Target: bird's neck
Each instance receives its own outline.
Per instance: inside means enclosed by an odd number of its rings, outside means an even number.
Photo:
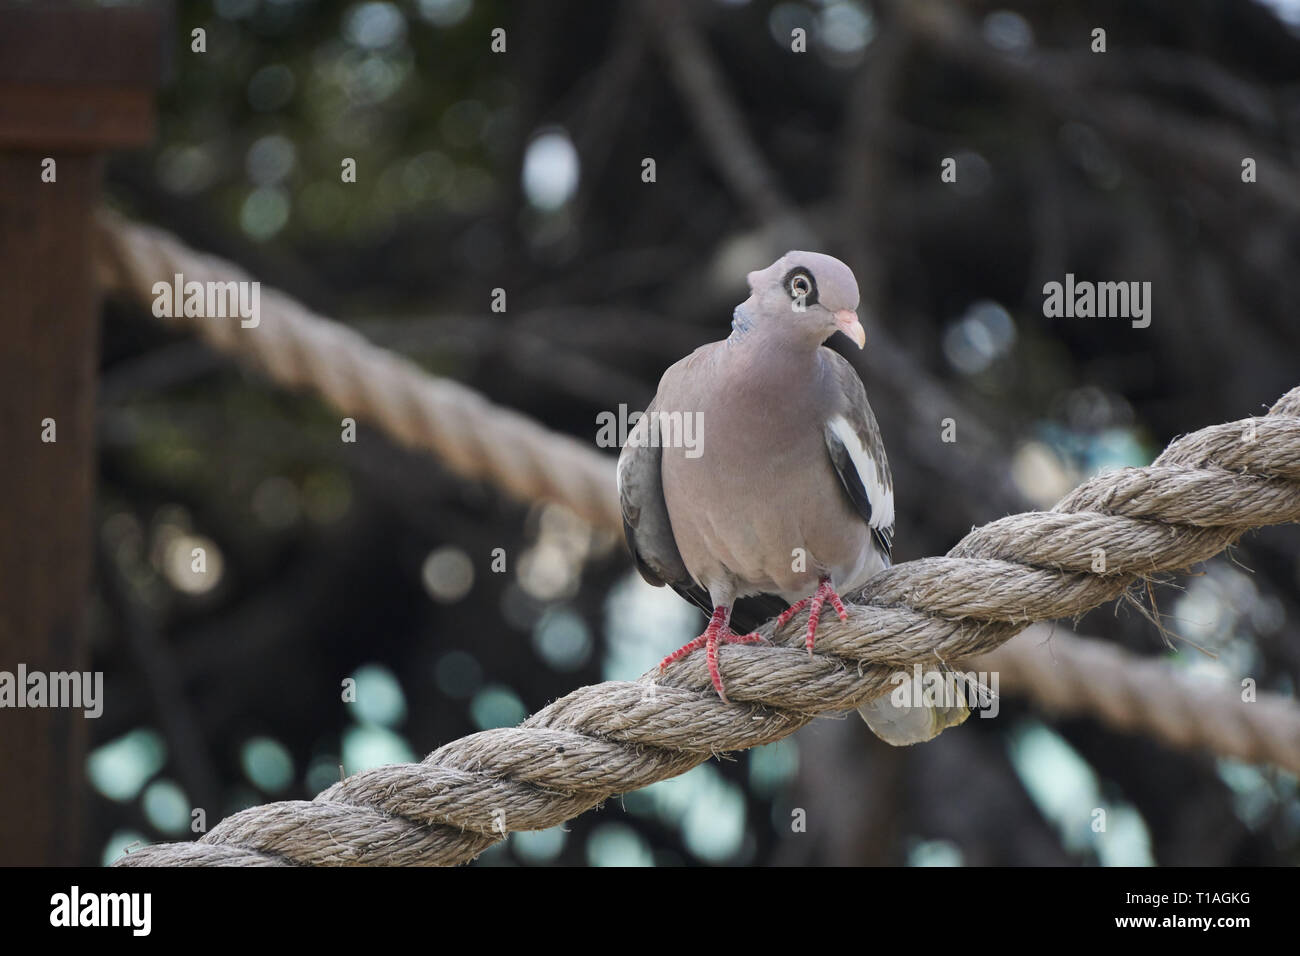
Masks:
[[[812,360],[822,342],[822,338],[809,338],[804,330],[795,324],[769,320],[759,323],[743,303],[733,311],[732,334],[725,340],[729,348],[739,346],[768,353],[774,359],[778,358],[776,352],[787,351],[793,359],[801,356],[808,361]]]
[[[727,387],[742,394],[757,393],[770,398],[774,395],[788,395],[800,384],[816,379],[820,373],[819,344],[785,341],[769,329],[752,328],[729,337],[726,347],[719,356],[726,368]]]

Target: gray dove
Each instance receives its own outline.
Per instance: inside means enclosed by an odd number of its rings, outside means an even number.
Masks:
[[[862,348],[866,337],[856,313],[860,294],[851,270],[837,259],[820,253],[791,251],[765,269],[748,273],[750,296],[734,310],[730,337],[701,347],[666,370],[653,400],[633,429],[621,453],[617,473],[626,540],[641,576],[657,587],[665,583],[712,615],[703,634],[664,659],[661,668],[703,647],[714,689],[727,700],[718,659],[720,645],[761,641],[759,634],[732,631],[736,601],[758,595],[771,610],[776,599],[790,606],[778,617],[778,629],[808,607],[805,643],[811,655],[824,604],[846,619],[839,592],[850,593],[890,563],[894,525],[893,485],[879,428],[860,378],[845,359],[822,344],[839,330]],[[926,740],[966,718],[966,706],[895,705],[888,694],[859,708],[874,733],[895,746]]]

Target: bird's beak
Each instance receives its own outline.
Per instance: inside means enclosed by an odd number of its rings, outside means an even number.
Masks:
[[[866,339],[864,330],[854,310],[842,309],[834,314],[837,329],[842,332],[854,342],[860,349],[864,347]]]

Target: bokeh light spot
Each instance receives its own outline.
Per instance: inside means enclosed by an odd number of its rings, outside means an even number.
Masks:
[[[499,685],[488,685],[474,695],[470,705],[471,717],[480,731],[499,727],[512,727],[518,725],[527,714],[526,709],[520,698],[509,688]]]
[[[389,727],[399,724],[406,717],[406,705],[405,696],[395,675],[385,666],[378,664],[369,664],[359,667],[351,676],[355,682],[356,700],[350,705],[357,720]]]
[[[441,603],[454,603],[464,598],[472,589],[475,576],[474,565],[468,554],[457,546],[444,546],[430,553],[423,563],[421,575],[424,588],[432,599]]]
[[[87,771],[92,785],[102,794],[110,799],[121,802],[134,798],[148,780],[162,768],[166,759],[166,747],[160,734],[151,729],[138,728],[93,750],[87,757]]]
[[[254,737],[246,741],[241,748],[240,755],[241,766],[248,780],[262,790],[271,793],[281,792],[293,781],[294,773],[292,757],[283,744],[269,737]]]

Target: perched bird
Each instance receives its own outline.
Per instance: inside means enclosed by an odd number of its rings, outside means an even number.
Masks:
[[[756,596],[768,617],[786,603],[778,628],[807,606],[805,643],[811,655],[824,604],[846,619],[840,593],[854,590],[890,563],[894,525],[893,485],[879,429],[859,376],[845,359],[821,344],[838,331],[863,348],[866,336],[856,313],[860,294],[851,269],[835,258],[819,253],[791,251],[765,269],[748,273],[750,296],[734,310],[731,336],[698,349],[666,370],[652,402],[629,435],[618,464],[618,483],[626,539],[640,574],[654,586],[668,585],[711,615],[704,633],[663,660],[662,667],[703,647],[714,689],[726,699],[717,653],[721,644],[759,642],[760,635],[733,631],[736,601]],[[876,735],[895,745],[925,741],[966,717],[966,707],[895,706],[887,693],[859,709]]]

